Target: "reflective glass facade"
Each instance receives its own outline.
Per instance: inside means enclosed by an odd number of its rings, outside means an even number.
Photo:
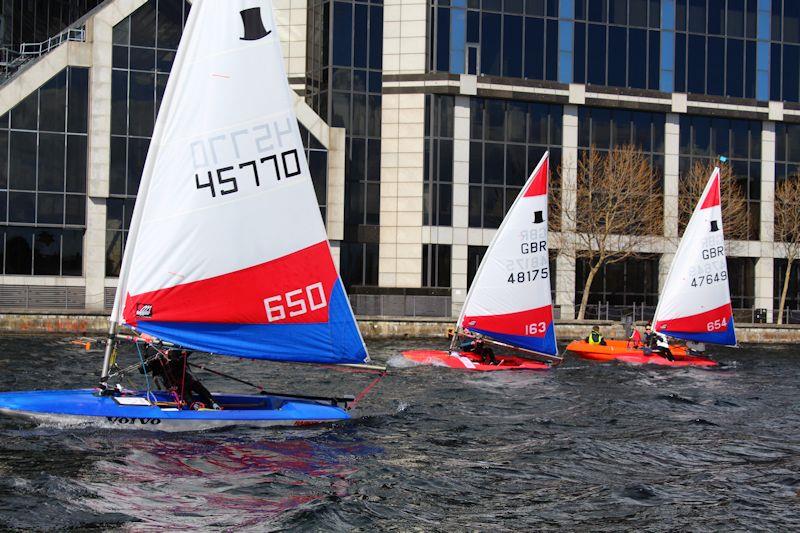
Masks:
[[[661,4],[660,0],[576,0],[575,6],[574,45],[574,82],[580,83],[659,90],[660,41],[659,33]]]
[[[277,5],[276,22],[283,38],[288,34],[290,82],[294,88],[304,85],[306,101],[329,126],[345,129],[343,197],[337,185],[328,190],[328,151],[301,124],[300,128],[320,207],[324,216],[331,208],[343,281],[361,295],[374,293],[379,278],[394,289],[422,288],[426,297],[448,298],[442,307],[458,306],[460,285],[471,282],[493,233],[544,150],[551,150],[551,195],[560,194],[558,167],[592,147],[603,152],[630,142],[643,149],[668,191],[680,190],[678,180],[695,161],[715,162],[721,155],[728,159],[748,199],[748,238],[758,240],[760,227],[770,228],[769,210],[761,221],[761,191],[769,191],[771,181],[761,182],[761,157],[771,158],[768,121],[775,123],[775,179],[778,182],[800,169],[795,102],[800,101],[800,8],[788,0],[434,0],[385,10],[381,0],[314,0],[306,5]],[[106,247],[104,275],[116,276],[156,116],[189,8],[185,0],[150,0],[113,28],[108,198],[94,198],[87,205],[87,109],[90,96],[88,68],[67,68],[0,119],[0,273],[90,276],[82,266],[84,251]],[[0,37],[6,43],[42,41],[61,30],[101,2],[0,0]],[[591,302],[609,302],[609,306],[654,305],[657,256],[607,266],[592,289]],[[769,306],[773,295],[756,294],[755,261],[772,262],[771,256],[756,257],[756,244],[737,249],[744,257],[730,258],[734,307]],[[572,259],[558,261],[564,271],[558,293],[562,306],[580,297],[580,282],[572,280]],[[409,156],[407,166],[386,158],[387,179],[402,175],[396,195],[387,180],[384,203],[381,204],[381,148]],[[397,113],[387,117],[387,131],[381,131],[383,95],[400,95]],[[297,64],[297,26],[305,16],[306,65]],[[776,286],[782,267],[759,262],[760,276],[772,269]],[[578,260],[574,280],[582,280],[587,266]],[[551,230],[561,230],[557,213],[551,211]],[[418,212],[429,230],[416,231]],[[766,106],[765,100],[784,100],[787,106]],[[104,201],[107,218],[95,228]],[[455,74],[477,74],[461,81]]]
[[[16,48],[22,43],[36,43],[45,41],[76,21],[91,9],[100,4],[103,0],[1,0],[0,5],[0,42],[4,46],[8,46]]]
[[[659,256],[647,256],[639,258],[630,258],[626,260],[605,264],[598,273],[592,285],[589,296],[589,304],[608,304],[612,306],[629,306],[636,305],[653,306],[657,304],[659,287],[658,283],[659,261]],[[588,262],[584,259],[577,259],[576,264],[575,289],[576,302],[581,300],[583,293],[583,289],[590,270]]]
[[[775,181],[779,182],[786,178],[797,174],[800,169],[800,124],[777,123],[776,125],[775,140],[776,151],[775,156]]]
[[[795,316],[800,314],[800,262],[795,261],[792,266],[792,271],[790,275],[790,279],[785,302],[785,309],[793,311]],[[781,294],[783,289],[784,277],[787,267],[787,263],[786,259],[774,259],[773,308],[779,309]]]
[[[794,0],[771,0],[770,53],[770,100],[796,102],[800,101],[800,3]]]
[[[755,302],[755,290],[754,286],[755,274],[755,258],[745,257],[728,257],[729,284],[731,296],[732,305],[734,309],[749,309],[753,307]]]
[[[453,180],[453,129],[454,97],[441,95],[428,95],[426,99],[425,126],[423,204],[423,225],[442,226],[452,226]]]
[[[112,100],[109,196],[107,203],[106,276],[118,276],[125,242],[154,125],[190,5],[182,0],[150,0],[131,15],[116,25],[113,31]]]
[[[469,227],[497,228],[539,160],[546,150],[551,150],[551,168],[556,169],[561,162],[562,120],[563,106],[494,99],[472,98],[470,120],[469,177]],[[552,172],[550,178],[555,178],[556,173]]]
[[[435,287],[448,288],[451,284],[451,270],[452,246],[441,244],[424,244],[422,250],[422,259],[423,263],[422,276],[422,287]]]
[[[756,98],[757,46],[757,0],[676,0],[675,71],[675,91],[721,96]]]
[[[537,80],[558,80],[558,2],[554,0],[473,0],[467,1],[433,0],[430,10],[429,25],[431,38],[429,42],[429,68],[434,71],[513,77]]]
[[[0,119],[0,231],[4,234],[3,269],[4,274],[32,275],[79,276],[83,273],[83,240],[86,224],[86,191],[88,84],[88,69],[71,67],[62,71],[31,94]]]
[[[345,237],[341,247],[341,274],[345,285],[376,285],[378,276],[378,254],[380,202],[381,104],[383,32],[383,6],[381,0],[363,1],[325,1],[312,3],[308,9],[308,27],[318,29],[320,33],[309,32],[308,41],[309,57],[307,61],[308,102],[330,126],[345,128],[347,134],[346,145],[345,194]]]
[[[750,239],[758,239],[759,233],[761,182],[761,121],[741,120],[684,115],[680,119],[680,175],[685,175],[696,161],[707,163],[716,163],[721,155],[726,157],[746,199],[749,218],[747,233]]]
[[[579,108],[578,122],[579,126],[578,145],[581,153],[592,148],[598,151],[605,152],[616,147],[627,145],[633,145],[650,157],[652,167],[659,177],[663,177],[665,145],[664,141],[665,115],[661,113],[589,107]]]

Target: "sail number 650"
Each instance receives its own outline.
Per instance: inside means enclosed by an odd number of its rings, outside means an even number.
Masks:
[[[269,323],[285,319],[288,311],[288,317],[294,317],[305,314],[309,312],[324,308],[327,304],[324,288],[322,282],[318,282],[304,288],[300,288],[264,299],[264,303]]]

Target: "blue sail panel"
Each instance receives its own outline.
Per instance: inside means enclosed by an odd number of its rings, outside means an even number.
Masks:
[[[329,320],[323,323],[281,324],[253,324],[141,321],[136,326],[137,330],[190,349],[223,355],[288,362],[324,363],[337,364],[349,363],[354,364],[368,362],[368,356],[340,280],[336,280],[329,305]]]

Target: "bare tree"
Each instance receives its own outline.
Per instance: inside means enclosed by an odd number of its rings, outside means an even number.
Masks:
[[[720,181],[722,214],[725,237],[729,240],[747,240],[749,236],[749,218],[746,199],[729,164],[720,164]],[[681,178],[679,188],[679,233],[682,234],[689,220],[716,164],[697,161],[692,166]]]
[[[561,252],[574,254],[576,259],[585,259],[589,266],[589,273],[585,282],[577,319],[584,319],[590,290],[597,273],[604,265],[619,262],[642,255],[641,251],[655,236],[663,233],[663,203],[660,177],[654,172],[648,156],[636,147],[626,144],[605,153],[592,149],[583,153],[578,162],[576,180],[575,209],[570,209],[568,195],[556,196],[557,212],[562,213],[562,219],[575,230],[573,246],[564,247]]]
[[[800,175],[796,174],[780,183],[775,192],[774,215],[775,231],[774,240],[784,250],[787,262],[781,295],[777,323],[783,324],[783,315],[793,262],[798,259],[800,252]]]

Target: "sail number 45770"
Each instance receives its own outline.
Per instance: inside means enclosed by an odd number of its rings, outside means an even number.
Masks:
[[[318,282],[311,285],[293,290],[264,299],[264,303],[267,315],[268,322],[274,322],[282,320],[288,317],[293,318],[325,307],[327,303],[325,292],[322,282]]]

